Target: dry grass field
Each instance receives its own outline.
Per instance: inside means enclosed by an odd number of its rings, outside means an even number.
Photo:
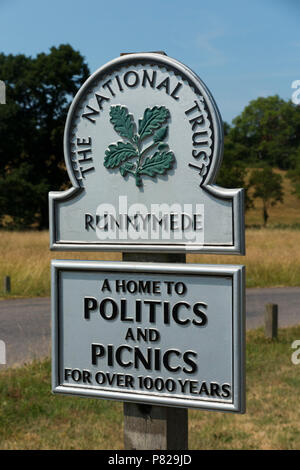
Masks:
[[[293,225],[300,224],[300,200],[293,192],[290,181],[285,175],[285,172],[278,170],[274,170],[275,172],[280,174],[283,178],[282,184],[283,188],[283,203],[279,203],[269,209],[269,215],[268,226]],[[253,208],[246,212],[246,225],[251,226],[256,225],[260,225],[263,223],[262,210],[262,204],[261,200],[257,199],[256,200]],[[249,169],[248,178],[251,173]]]
[[[18,232],[0,231],[0,258],[1,262],[0,269],[0,280],[5,276],[11,276],[11,296],[15,297],[42,296],[50,296],[50,259],[90,259],[113,260],[121,259],[121,255],[117,253],[80,253],[50,252],[49,247],[49,236],[48,231],[40,232],[36,231]]]
[[[282,229],[246,229],[246,256],[208,255],[193,255],[187,257],[188,262],[219,264],[244,264],[246,267],[246,277],[247,287],[265,287],[296,286],[300,286],[300,250],[298,249],[300,241],[300,230]]]
[[[233,264],[245,264],[247,271],[247,287],[300,286],[300,212],[300,199],[293,194],[289,180],[284,173],[276,170],[283,175],[284,202],[270,208],[268,226],[267,228],[261,228],[262,220],[261,202],[256,199],[254,208],[246,212],[246,226],[250,228],[246,229],[246,256],[208,255],[187,255],[187,263]],[[121,260],[121,253],[110,253],[50,252],[49,247],[49,235],[47,231],[41,232],[34,231],[20,232],[2,231],[0,233],[0,298],[4,295],[2,289],[4,276],[11,276],[11,297],[38,296],[50,296],[50,259],[58,259]]]
[[[247,414],[216,413],[204,411],[189,410],[189,449],[284,449],[293,450],[300,449],[300,409],[296,395],[300,385],[300,366],[291,363],[292,341],[300,338],[300,325],[292,328],[280,329],[277,341],[266,339],[262,329],[247,331],[246,375],[247,379]],[[55,396],[51,393],[50,380],[50,359],[16,368],[0,369],[0,449],[123,449],[123,419],[122,404],[118,402],[71,397]],[[246,256],[187,255],[187,263],[245,264],[247,272],[247,287],[300,286],[300,202],[291,192],[286,178],[284,182],[285,198],[284,203],[270,209],[269,228],[253,228],[263,222],[259,203],[246,214]],[[11,297],[50,296],[50,259],[121,260],[121,253],[95,253],[49,252],[49,232],[16,232],[0,231],[0,299],[3,276],[11,276]]]
[[[246,236],[247,252],[246,256],[208,255],[187,255],[187,262],[192,263],[227,264],[245,264],[247,271],[247,287],[300,286],[300,278],[300,230],[282,229],[247,229]],[[111,253],[49,252],[49,237],[48,232],[12,232],[0,231],[0,277],[1,281],[0,288],[0,296],[4,297],[2,279],[6,276],[11,276],[11,297],[50,296],[50,259],[76,259],[121,260],[121,253]]]
[[[192,263],[227,264],[245,264],[247,271],[247,287],[300,286],[300,278],[300,230],[280,229],[247,229],[246,234],[247,256],[207,255],[187,255],[187,262]],[[5,276],[11,276],[11,297],[50,296],[50,259],[72,259],[121,260],[121,253],[99,253],[49,252],[49,237],[48,232],[12,232],[0,231],[0,277],[1,281]],[[0,297],[5,295],[0,291]]]
[[[291,360],[291,343],[300,336],[300,326],[280,330],[277,341],[266,339],[262,330],[254,330],[247,332],[247,406],[245,415],[194,410],[189,409],[189,449],[194,450],[231,449],[268,450],[300,450],[300,409],[297,395],[300,385],[300,365],[294,365]],[[0,450],[89,449],[123,449],[123,410],[122,403],[97,399],[52,395],[50,384],[50,359],[16,368],[0,369],[0,387],[1,391],[0,410]]]

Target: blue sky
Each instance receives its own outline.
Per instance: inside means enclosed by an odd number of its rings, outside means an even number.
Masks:
[[[0,0],[0,52],[15,54],[21,53],[33,57],[40,52],[48,52],[50,47],[65,43],[69,43],[84,56],[92,72],[123,52],[139,52],[163,50],[170,56],[184,63],[196,72],[209,88],[218,104],[223,120],[229,122],[242,111],[249,101],[258,97],[277,94],[284,99],[290,99],[292,94],[291,82],[300,78],[300,0],[171,0],[131,1],[111,0]]]

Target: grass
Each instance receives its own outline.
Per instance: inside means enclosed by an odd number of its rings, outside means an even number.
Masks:
[[[300,200],[292,192],[290,182],[283,171],[275,170],[283,175],[284,203],[270,208],[268,228],[261,228],[262,218],[260,200],[255,200],[255,207],[246,213],[246,225],[250,228],[246,230],[246,257],[221,255],[187,255],[187,262],[198,263],[227,264],[245,264],[247,269],[247,287],[261,287],[300,286],[300,252],[298,248],[300,244]],[[50,258],[77,259],[121,260],[121,253],[108,253],[49,252],[49,232],[18,232],[0,231],[0,297],[17,297],[50,296]],[[6,295],[1,291],[4,276],[11,276],[12,294]]]
[[[280,329],[278,339],[274,341],[266,339],[261,329],[249,331],[247,335],[247,410],[245,415],[193,410],[189,410],[189,449],[263,449],[292,450],[300,448],[300,403],[297,398],[300,385],[300,367],[291,363],[291,344],[296,339],[300,339],[300,326],[291,328]],[[123,448],[123,410],[121,402],[53,395],[50,390],[50,360],[45,360],[20,367],[0,370],[0,387],[1,391],[0,412],[0,449],[112,449],[119,450]]]
[[[280,225],[294,225],[298,224],[300,227],[300,200],[293,192],[290,181],[286,176],[286,172],[276,169],[274,171],[283,177],[282,183],[283,189],[283,203],[279,203],[269,209],[269,216],[268,225],[272,227]],[[246,225],[251,226],[256,225],[260,225],[263,223],[262,208],[262,202],[260,199],[256,199],[253,208],[246,212]]]
[[[0,297],[23,297],[50,296],[50,259],[72,259],[121,260],[121,253],[97,253],[49,252],[49,237],[48,232],[16,232],[0,231],[0,257],[1,261],[0,268]],[[246,229],[246,236],[247,252],[246,256],[210,255],[187,255],[187,263],[232,264],[245,264],[247,269],[247,287],[300,286],[300,251],[298,247],[300,243],[300,230],[282,229]],[[6,275],[11,277],[11,293],[6,295],[1,290],[3,285],[2,280]]]
[[[296,339],[300,339],[300,326],[279,330],[279,337],[277,341],[266,340],[261,329],[247,332],[247,411],[245,415],[189,410],[189,449],[300,449],[300,404],[297,398],[300,385],[300,367],[291,363],[291,344]],[[0,365],[0,449],[123,449],[123,408],[120,402],[53,395],[50,390],[50,359],[16,368],[6,368]],[[285,203],[270,208],[269,228],[247,228],[246,233],[247,256],[187,255],[187,262],[221,264],[245,264],[247,269],[247,287],[300,286],[300,201],[291,193],[288,180],[284,178]],[[7,297],[50,296],[50,262],[51,258],[121,260],[121,253],[95,253],[49,252],[49,232],[14,232],[0,231],[0,281],[7,275],[11,277],[12,291]],[[255,207],[245,215],[247,226],[261,226],[261,207],[257,201]]]
[[[201,428],[198,427],[199,419],[194,411],[191,412],[191,431],[194,430],[191,436],[191,444],[194,449],[197,445],[197,441],[202,442],[203,448],[216,449],[257,449],[264,450],[268,449],[291,450],[300,448],[300,429],[299,425],[300,411],[300,405],[297,395],[300,384],[300,366],[293,365],[291,361],[291,344],[293,340],[299,337],[300,327],[280,329],[278,341],[267,340],[264,336],[262,329],[249,331],[247,335],[247,363],[246,367],[247,379],[247,411],[245,415],[214,414],[211,418],[207,414],[201,420]],[[212,443],[212,433],[217,440]]]
[[[0,270],[0,280],[5,276],[11,276],[11,297],[50,296],[50,259],[89,259],[116,260],[121,259],[121,254],[117,253],[72,253],[66,252],[54,253],[49,251],[49,235],[47,231],[41,232],[36,231],[18,232],[0,231],[0,257],[1,261]]]
[[[246,229],[246,256],[208,255],[187,255],[187,261],[196,263],[229,264],[244,264],[246,267],[246,283],[247,287],[267,287],[300,286],[300,250],[297,248],[300,243],[300,230],[282,229]]]

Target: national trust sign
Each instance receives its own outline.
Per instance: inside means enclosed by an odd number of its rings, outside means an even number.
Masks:
[[[244,230],[243,189],[226,189],[218,187],[214,183],[222,159],[223,145],[223,135],[221,118],[213,98],[203,82],[187,67],[176,60],[153,52],[120,56],[99,69],[85,83],[79,91],[70,108],[65,129],[64,145],[65,161],[72,188],[63,192],[51,192],[49,197],[50,207],[51,248],[57,250],[108,250],[142,252],[161,252],[244,253]]]

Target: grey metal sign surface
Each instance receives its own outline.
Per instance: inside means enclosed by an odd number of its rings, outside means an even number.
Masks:
[[[221,411],[244,412],[245,406],[244,362],[245,337],[244,266],[123,263],[113,262],[54,260],[52,264],[52,320],[53,324],[52,383],[53,392],[67,394],[178,407],[190,407]]]
[[[222,160],[223,146],[223,125],[217,106],[207,87],[193,71],[178,61],[163,55],[152,53],[140,53],[122,56],[103,66],[90,77],[78,92],[70,108],[65,128],[64,147],[65,161],[72,188],[63,192],[53,192],[49,193],[50,217],[50,245],[52,250],[109,250],[141,252],[145,251],[160,252],[244,253],[244,224],[243,189],[223,189],[214,184]]]

